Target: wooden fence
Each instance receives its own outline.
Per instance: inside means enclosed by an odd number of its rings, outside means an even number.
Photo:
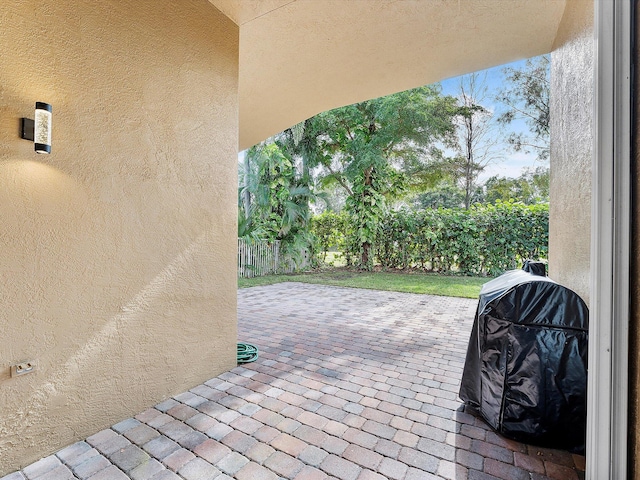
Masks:
[[[282,255],[280,251],[280,241],[274,241],[273,243],[261,242],[249,242],[242,239],[238,239],[238,275],[243,278],[248,278],[270,274],[283,273],[290,273],[306,266],[308,262],[306,256],[301,262],[297,262],[288,255]]]

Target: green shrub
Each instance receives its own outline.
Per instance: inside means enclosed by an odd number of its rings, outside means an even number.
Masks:
[[[473,275],[498,275],[507,270],[519,267],[526,258],[537,259],[546,258],[548,250],[548,204],[525,205],[517,202],[499,202],[495,204],[477,205],[469,209],[427,209],[419,211],[404,210],[386,213],[377,225],[375,240],[372,246],[378,264],[387,269],[402,269],[413,268],[442,273],[457,273]],[[318,250],[325,251],[333,248],[343,252],[349,265],[350,259],[357,258],[360,243],[347,214],[327,213],[314,217],[312,224],[320,245]]]
[[[311,231],[315,238],[316,245],[315,250],[323,255],[322,261],[326,261],[326,252],[333,250],[336,251],[344,251],[346,243],[346,234],[348,222],[348,216],[344,213],[325,212],[311,217]]]

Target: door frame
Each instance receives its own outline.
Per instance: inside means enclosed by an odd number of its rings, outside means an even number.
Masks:
[[[587,414],[586,474],[588,480],[621,480],[627,478],[628,468],[629,347],[631,223],[632,196],[631,191],[632,98],[632,21],[635,2],[627,0],[594,0],[595,50],[595,120],[592,189],[591,265],[590,284],[591,293]]]

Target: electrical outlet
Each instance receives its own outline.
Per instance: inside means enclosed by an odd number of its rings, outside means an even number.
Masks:
[[[25,361],[11,366],[11,376],[14,377],[23,375],[31,373],[35,370],[36,366],[35,361]]]

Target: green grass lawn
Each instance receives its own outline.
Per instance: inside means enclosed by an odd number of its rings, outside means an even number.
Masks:
[[[248,279],[238,278],[238,288],[244,288],[290,281],[317,284],[391,291],[469,298],[478,298],[481,286],[491,279],[486,277],[446,276],[441,275],[418,273],[374,272],[361,272],[339,268],[335,268],[309,273],[264,276]]]

